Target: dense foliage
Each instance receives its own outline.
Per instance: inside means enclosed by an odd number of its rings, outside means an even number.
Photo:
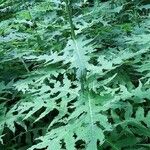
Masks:
[[[0,3],[0,103],[0,150],[66,150],[146,150],[150,149],[150,64],[150,1],[145,0],[62,0],[1,0]]]

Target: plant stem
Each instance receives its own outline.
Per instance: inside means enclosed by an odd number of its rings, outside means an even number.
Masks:
[[[78,69],[81,69],[81,72],[79,76],[79,79],[81,83],[81,91],[84,92],[84,84],[86,76],[85,74],[86,70],[84,62],[82,59],[80,52],[80,50],[77,42],[75,33],[74,28],[74,26],[72,18],[72,12],[70,0],[65,0],[66,5],[66,9],[68,14],[70,27],[71,27],[71,35],[74,45],[76,54],[77,54],[78,61],[79,61],[82,67]]]
[[[28,73],[30,72],[25,62],[22,57],[19,57],[20,60]]]
[[[70,0],[65,0],[67,12],[68,13],[69,21],[71,29],[71,35],[73,40],[77,39],[76,38],[75,32],[74,31],[74,27],[72,19],[72,12],[71,7],[70,3],[71,5]]]

